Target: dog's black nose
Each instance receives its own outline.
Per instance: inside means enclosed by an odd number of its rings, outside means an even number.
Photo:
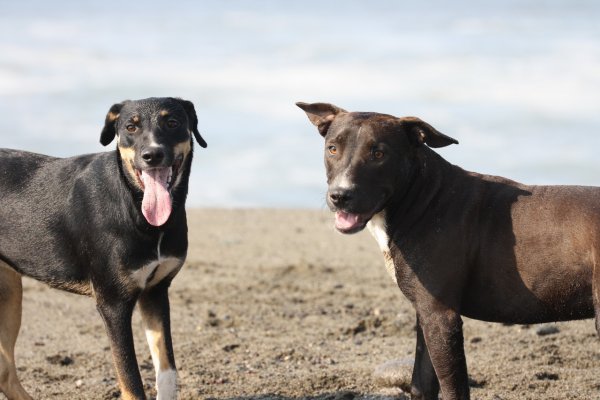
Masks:
[[[333,189],[329,191],[329,198],[332,204],[338,207],[342,207],[348,203],[352,198],[352,194],[350,190],[338,188],[337,189]]]
[[[162,162],[165,157],[165,154],[162,148],[158,147],[153,147],[147,149],[143,151],[141,156],[144,161],[150,166],[154,166],[158,165]]]

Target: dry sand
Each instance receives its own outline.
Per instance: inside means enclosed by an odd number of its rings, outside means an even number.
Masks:
[[[173,336],[180,381],[180,399],[294,399],[307,398],[330,399],[381,398],[390,394],[374,381],[373,370],[390,359],[409,364],[414,353],[414,312],[388,275],[374,240],[365,232],[352,236],[343,236],[334,232],[330,213],[318,211],[282,210],[207,210],[190,211],[190,249],[187,263],[173,283],[171,294]],[[600,399],[600,345],[591,320],[557,324],[558,332],[540,336],[538,326],[509,326],[465,320],[465,345],[472,385],[472,399]],[[118,396],[107,338],[92,300],[50,289],[27,278],[24,284],[24,312],[22,328],[17,347],[17,362],[22,383],[36,399],[110,399]],[[133,325],[139,361],[148,392],[154,396],[154,375],[139,316],[136,312]]]

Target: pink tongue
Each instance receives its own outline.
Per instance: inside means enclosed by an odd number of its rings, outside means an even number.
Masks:
[[[359,222],[359,215],[357,214],[348,213],[341,211],[337,211],[335,215],[335,225],[337,229],[342,230],[348,230],[356,226]]]
[[[144,184],[144,194],[142,204],[142,212],[148,223],[154,226],[162,226],[168,219],[172,210],[172,203],[170,195],[168,191],[168,178],[172,168],[158,168],[146,171],[142,170],[141,177]]]

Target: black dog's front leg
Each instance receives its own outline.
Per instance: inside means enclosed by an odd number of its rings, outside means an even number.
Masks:
[[[458,313],[446,308],[432,307],[425,312],[419,312],[419,320],[427,350],[439,382],[443,400],[468,400],[470,397],[462,328],[462,319]]]
[[[145,292],[140,296],[139,305],[145,328],[146,336],[150,350],[156,374],[156,378],[157,400],[173,400],[177,398],[177,375],[171,336],[170,321],[170,311],[168,295],[168,289],[171,281],[165,280],[158,285]]]
[[[429,353],[424,338],[419,318],[417,316],[417,335],[415,357],[411,386],[411,398],[415,400],[437,400],[439,391],[439,383],[429,355]]]
[[[131,325],[132,315],[136,300],[134,299],[122,302],[101,300],[104,296],[99,296],[97,302],[97,308],[104,322],[110,344],[122,398],[128,400],[144,400],[146,399],[136,357]]]

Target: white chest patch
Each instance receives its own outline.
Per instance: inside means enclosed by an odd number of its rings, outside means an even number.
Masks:
[[[386,268],[395,283],[397,282],[395,267],[391,255],[389,247],[389,238],[387,234],[387,228],[385,222],[385,215],[383,211],[374,216],[368,223],[367,226],[372,235],[375,239],[379,247],[383,254]]]
[[[133,272],[130,276],[141,290],[142,289],[149,288],[157,284],[176,270],[180,269],[183,264],[184,260],[174,257],[163,257],[160,251],[160,247],[162,240],[162,233],[157,244],[157,251],[158,259],[145,265]]]
[[[131,274],[131,277],[141,289],[149,288],[157,284],[174,271],[179,269],[183,264],[183,260],[173,257],[168,257],[162,258],[162,257],[157,260],[149,263],[145,265]]]

